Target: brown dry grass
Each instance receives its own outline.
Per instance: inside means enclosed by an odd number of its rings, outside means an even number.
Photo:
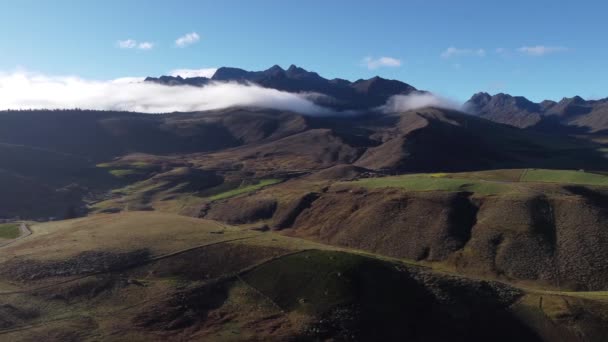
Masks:
[[[24,256],[37,259],[57,259],[75,255],[83,251],[96,250],[105,250],[117,252],[131,251],[143,248],[149,248],[154,255],[159,255],[198,245],[230,239],[236,237],[253,236],[255,232],[244,232],[226,225],[212,221],[164,213],[152,212],[126,212],[118,214],[101,214],[78,219],[36,224],[31,227],[33,235],[4,248],[0,260],[5,260],[17,256]]]

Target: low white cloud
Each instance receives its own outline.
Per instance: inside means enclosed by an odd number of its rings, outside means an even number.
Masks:
[[[130,111],[149,113],[183,112],[213,110],[237,106],[270,108],[314,115],[331,114],[330,110],[315,104],[307,98],[308,94],[294,94],[257,86],[232,83],[213,83],[204,87],[178,86],[168,86],[152,83],[142,82],[142,78],[127,77],[108,81],[87,80],[79,77],[58,77],[22,72],[0,73],[0,110],[13,109],[68,109],[79,108],[84,109]]]
[[[399,59],[391,57],[383,57],[375,58],[371,57],[367,57],[362,60],[362,65],[366,66],[368,69],[373,70],[382,67],[399,67],[403,63]]]
[[[560,52],[568,51],[568,48],[560,46],[551,46],[538,45],[534,46],[524,46],[517,49],[520,53],[522,53],[526,55],[540,57],[538,56],[543,56],[549,54]]]
[[[415,93],[407,95],[396,95],[391,97],[384,106],[381,107],[381,110],[388,113],[400,112],[427,107],[435,107],[460,110],[462,105],[452,100],[430,93]]]
[[[121,40],[117,41],[117,46],[122,49],[131,49],[148,50],[152,49],[154,47],[154,43],[148,42],[138,42],[135,40],[131,39],[127,39],[125,40]]]
[[[468,56],[485,57],[486,53],[485,49],[479,48],[480,49],[459,48],[453,47],[449,47],[441,53],[441,57],[446,59],[449,58],[463,56]]]
[[[170,71],[170,75],[175,77],[180,76],[183,78],[202,77],[210,78],[214,75],[217,70],[217,68],[205,68],[201,69],[177,69]]]
[[[124,77],[120,78],[114,79],[110,81],[109,82],[117,84],[134,83],[139,82],[143,82],[145,79],[145,77]]]
[[[176,39],[175,44],[178,47],[185,47],[189,45],[193,44],[199,41],[200,40],[200,36],[196,32],[192,32],[184,35]]]

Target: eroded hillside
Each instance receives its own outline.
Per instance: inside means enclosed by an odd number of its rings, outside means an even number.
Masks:
[[[153,115],[103,112],[12,112],[2,114],[0,180],[5,185],[0,197],[0,215],[12,222],[0,227],[0,299],[0,334],[11,340],[49,338],[53,340],[361,340],[466,341],[470,340],[599,341],[606,335],[608,275],[607,221],[608,189],[606,146],[589,140],[519,129],[449,110],[429,108],[396,113],[372,112],[358,115],[317,117],[256,109],[230,109],[212,112]],[[43,223],[20,220],[14,216],[42,221],[75,218]],[[71,138],[60,134],[61,130],[78,130]],[[61,129],[53,119],[71,122]],[[25,125],[31,118],[39,119],[34,126]]]
[[[415,341],[471,340],[536,341],[560,337],[566,340],[578,340],[580,329],[585,328],[585,337],[594,339],[606,333],[605,313],[608,308],[605,300],[590,293],[562,293],[518,288],[497,282],[471,279],[435,271],[427,267],[371,254],[345,250],[272,233],[238,228],[211,221],[160,213],[139,212],[108,215],[98,215],[76,220],[31,225],[32,235],[2,249],[0,280],[0,337],[9,340],[133,340],[244,340],[262,341],[335,339],[339,340],[404,339]]]

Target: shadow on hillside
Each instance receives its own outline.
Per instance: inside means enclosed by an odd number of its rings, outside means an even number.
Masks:
[[[571,185],[567,186],[564,186],[564,189],[576,195],[582,196],[587,202],[595,207],[599,208],[604,214],[608,216],[608,194],[598,191],[592,190],[583,186]]]

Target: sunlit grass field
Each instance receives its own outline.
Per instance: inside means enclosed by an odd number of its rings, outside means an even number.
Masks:
[[[559,183],[582,184],[587,185],[608,186],[608,176],[582,171],[558,170],[530,169],[525,171],[522,176],[521,180],[525,182],[546,182]]]
[[[18,237],[19,237],[20,233],[19,228],[19,224],[7,223],[9,224],[0,224],[0,239],[14,239]]]
[[[400,188],[411,191],[448,191],[452,192],[467,191],[485,195],[491,195],[517,191],[528,183],[542,183],[575,184],[598,186],[608,186],[608,176],[602,174],[590,172],[569,170],[527,169],[504,169],[472,172],[452,173],[417,174],[360,179],[349,184],[352,184],[369,188]]]
[[[281,182],[281,179],[263,179],[254,184],[242,186],[237,188],[219,193],[208,197],[209,200],[214,201],[228,198],[255,191],[262,188],[266,186],[272,185]]]
[[[401,188],[412,191],[468,191],[488,195],[508,192],[512,189],[510,185],[496,182],[480,180],[468,178],[449,178],[444,175],[424,174],[418,174],[414,175],[410,175],[372,178],[362,179],[354,182],[354,184],[370,188],[379,188],[392,187]]]

